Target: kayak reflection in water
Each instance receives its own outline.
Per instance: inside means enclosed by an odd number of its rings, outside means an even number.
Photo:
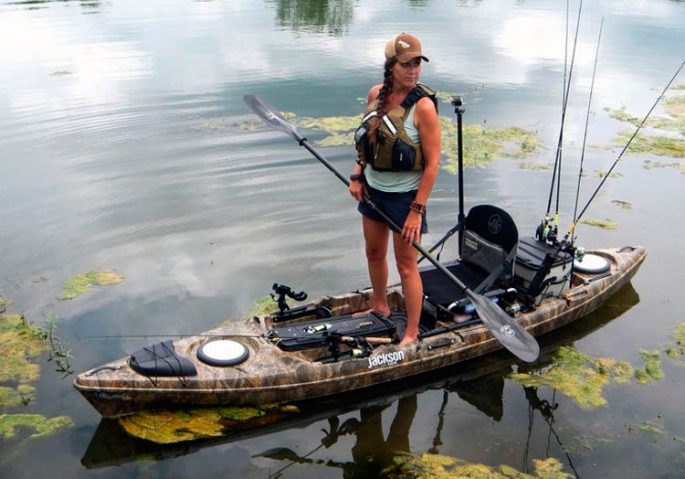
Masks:
[[[429,61],[423,54],[420,40],[411,34],[401,33],[389,40],[385,49],[384,81],[370,88],[367,99],[368,107],[355,136],[358,159],[350,179],[349,193],[359,202],[358,209],[363,217],[363,229],[369,274],[373,291],[372,309],[386,316],[390,314],[386,293],[388,278],[387,250],[389,241],[390,227],[378,213],[364,201],[365,196],[402,228],[401,232],[393,232],[393,245],[397,268],[402,284],[408,323],[401,345],[418,341],[418,327],[423,297],[423,288],[417,265],[417,251],[411,244],[420,242],[422,234],[427,232],[426,205],[439,171],[441,136],[435,92],[419,83],[422,61]]]

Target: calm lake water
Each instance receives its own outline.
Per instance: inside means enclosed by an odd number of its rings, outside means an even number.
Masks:
[[[205,330],[228,318],[239,318],[278,281],[307,291],[312,298],[367,286],[358,213],[354,203],[338,180],[288,137],[262,127],[240,127],[255,120],[241,98],[255,93],[301,118],[358,115],[369,87],[381,78],[384,41],[400,30],[420,35],[430,62],[423,70],[423,81],[439,91],[464,96],[466,123],[493,127],[518,126],[535,132],[543,148],[529,160],[543,165],[553,161],[561,116],[567,3],[560,1],[399,0],[49,1],[0,1],[0,295],[14,301],[7,309],[41,325],[52,312],[60,318],[58,334],[72,353],[76,372],[128,354],[151,341],[142,339],[78,340],[83,336],[192,333]],[[588,411],[553,389],[527,390],[507,377],[520,366],[509,354],[500,354],[368,405],[326,408],[298,423],[255,435],[166,449],[126,437],[100,416],[44,358],[35,401],[4,412],[71,416],[74,426],[47,438],[27,440],[28,430],[0,440],[0,476],[8,478],[74,477],[235,477],[252,478],[377,477],[384,458],[398,442],[415,454],[435,452],[490,466],[506,465],[533,472],[533,460],[555,457],[574,478],[685,477],[685,366],[661,356],[665,379],[647,384],[612,385],[603,392],[608,405]],[[594,357],[610,357],[644,366],[639,350],[660,350],[683,317],[679,303],[685,255],[679,248],[685,195],[682,158],[626,154],[585,216],[617,223],[613,230],[579,226],[579,244],[589,248],[643,244],[650,254],[632,284],[585,321],[542,340],[545,360],[564,343]],[[599,24],[604,19],[581,193],[582,206],[623,145],[611,139],[630,126],[610,118],[606,109],[625,109],[642,119],[685,56],[685,2],[661,0],[587,1],[583,9],[565,131],[562,225],[570,224]],[[518,160],[503,157],[482,168],[466,170],[466,208],[486,201],[511,212],[522,234],[531,234],[545,211],[551,172],[521,168]],[[456,222],[457,177],[442,172],[430,201],[428,245]],[[70,301],[57,301],[66,280],[85,271],[114,269],[125,277],[123,284],[94,291]],[[352,169],[351,147],[320,148],[345,174]],[[362,423],[326,441],[326,432],[336,420]],[[571,41],[579,6],[571,1]],[[326,136],[321,130],[302,130],[314,141]],[[449,104],[441,104],[441,115],[453,117]],[[396,417],[406,422],[390,429]],[[685,84],[685,72],[674,83]]]

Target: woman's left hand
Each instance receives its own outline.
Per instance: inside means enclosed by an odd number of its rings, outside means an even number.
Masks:
[[[420,241],[422,220],[422,215],[412,210],[409,213],[402,228],[401,237],[409,244]]]

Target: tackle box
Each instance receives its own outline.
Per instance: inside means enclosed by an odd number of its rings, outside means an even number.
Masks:
[[[572,269],[573,256],[567,252],[561,252],[555,247],[533,237],[519,238],[515,267],[515,275],[514,286],[520,291],[527,294],[535,294],[536,299],[539,295],[538,301],[549,296],[558,296],[569,283],[570,276]],[[545,258],[549,254],[555,256],[554,262],[544,280],[542,290],[537,294],[529,289],[534,278],[541,267]]]

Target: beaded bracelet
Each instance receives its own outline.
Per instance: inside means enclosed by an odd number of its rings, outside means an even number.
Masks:
[[[413,202],[410,205],[410,210],[423,215],[425,213],[426,209],[425,205],[419,203],[415,201],[411,201]]]

